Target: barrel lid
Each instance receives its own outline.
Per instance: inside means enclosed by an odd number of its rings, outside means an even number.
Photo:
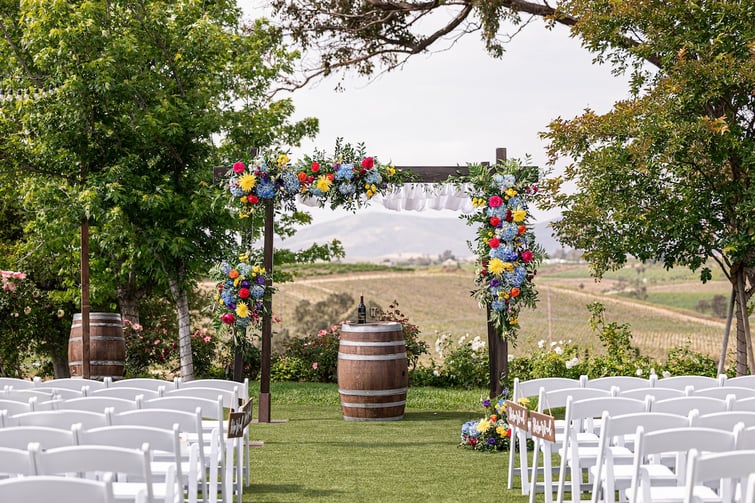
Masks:
[[[400,323],[391,321],[379,321],[361,324],[350,322],[344,322],[341,329],[351,332],[368,332],[372,333],[377,332],[389,332],[402,330],[402,327]]]

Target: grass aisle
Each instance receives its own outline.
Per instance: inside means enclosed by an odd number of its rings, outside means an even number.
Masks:
[[[264,441],[264,447],[252,449],[252,486],[245,489],[243,502],[352,502],[356,501],[387,502],[441,501],[446,502],[526,502],[518,487],[508,492],[505,487],[506,454],[476,452],[458,447],[461,423],[481,415],[481,408],[476,405],[485,390],[469,391],[410,388],[405,419],[392,422],[351,422],[343,420],[338,402],[337,386],[306,383],[273,383],[271,394],[273,399],[272,416],[274,420],[285,419],[287,423],[251,424],[251,439]]]

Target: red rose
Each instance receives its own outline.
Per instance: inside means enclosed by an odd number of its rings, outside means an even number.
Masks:
[[[227,313],[223,315],[222,314],[221,320],[224,324],[231,325],[234,323],[235,319],[234,315],[231,313]]]
[[[320,164],[317,162],[312,162],[311,167],[312,172],[317,173],[320,169]]]
[[[532,261],[534,257],[533,252],[530,250],[526,250],[520,254],[523,262],[528,263]]]
[[[243,162],[237,162],[233,164],[233,169],[234,173],[238,174],[242,173],[245,169],[245,166]]]
[[[250,295],[250,290],[247,288],[240,288],[238,292],[238,296],[243,299],[245,299],[249,297]]]
[[[362,168],[369,169],[373,168],[374,164],[374,160],[373,157],[367,157],[361,161],[361,164]]]
[[[328,180],[333,181],[334,181],[334,174],[330,173],[329,172],[326,176]]]
[[[507,210],[504,218],[505,218],[506,221],[509,222],[513,221],[513,217],[512,212],[511,210]]]
[[[494,227],[498,227],[500,225],[501,221],[499,217],[494,217],[491,217],[489,221],[490,225]]]
[[[494,237],[489,240],[488,243],[491,249],[492,248],[497,248],[500,244],[500,243],[499,239]]]
[[[256,204],[259,202],[259,198],[257,196],[253,195],[248,195],[247,197],[248,203],[252,204]]]

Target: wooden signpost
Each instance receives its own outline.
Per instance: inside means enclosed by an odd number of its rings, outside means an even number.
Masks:
[[[227,433],[227,438],[239,438],[243,436],[245,428],[251,423],[252,419],[253,403],[253,399],[250,398],[248,401],[241,406],[238,412],[231,412],[229,415]]]

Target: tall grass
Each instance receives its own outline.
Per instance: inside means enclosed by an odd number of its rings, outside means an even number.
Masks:
[[[263,441],[263,447],[252,449],[252,486],[245,488],[243,502],[351,502],[358,501],[381,502],[446,502],[491,501],[525,503],[518,482],[513,490],[505,490],[506,453],[481,453],[458,447],[461,423],[480,416],[482,411],[478,404],[485,390],[462,391],[412,387],[408,392],[406,414],[404,420],[389,422],[353,422],[343,420],[338,402],[337,385],[302,383],[272,383],[272,419],[277,422],[250,425],[252,440]]]

